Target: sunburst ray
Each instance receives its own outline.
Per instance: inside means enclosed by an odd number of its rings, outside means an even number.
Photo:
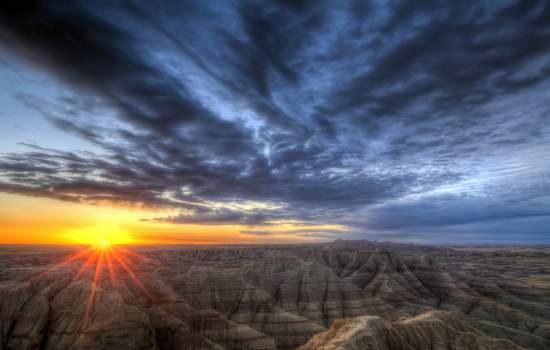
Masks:
[[[75,272],[71,280],[73,282],[80,280],[86,276],[90,276],[89,272],[91,271],[90,290],[86,300],[84,320],[84,325],[91,321],[91,317],[98,294],[98,288],[107,288],[103,284],[105,280],[103,276],[108,275],[110,282],[110,288],[117,289],[117,282],[123,283],[128,280],[135,285],[151,300],[153,299],[151,294],[141,280],[136,272],[136,264],[151,264],[159,267],[159,263],[148,257],[143,256],[126,248],[119,247],[111,244],[107,240],[102,240],[96,244],[84,249],[77,253],[71,255],[32,278],[35,279],[42,277],[63,266],[70,264],[75,264],[74,268]],[[126,275],[129,279],[122,278],[121,274]]]

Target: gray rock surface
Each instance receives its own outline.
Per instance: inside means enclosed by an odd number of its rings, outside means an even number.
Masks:
[[[429,247],[362,241],[350,242],[342,241],[328,244],[226,247],[135,247],[124,256],[131,273],[119,262],[114,261],[112,269],[104,268],[94,283],[97,263],[85,266],[86,259],[76,259],[61,265],[56,265],[73,252],[61,249],[52,251],[37,247],[0,255],[0,349],[294,349],[345,320],[377,320],[368,322],[397,328],[400,337],[421,342],[426,334],[421,328],[407,330],[405,319],[427,322],[423,315],[431,315],[429,320],[449,317],[449,322],[457,320],[472,334],[483,334],[482,339],[507,339],[527,349],[550,349],[550,288],[542,282],[550,272],[550,250],[543,247],[530,249],[500,248]],[[450,313],[429,313],[441,309]],[[434,332],[446,331],[433,327]]]

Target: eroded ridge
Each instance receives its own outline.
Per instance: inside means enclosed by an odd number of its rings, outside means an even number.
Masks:
[[[550,289],[543,283],[550,274],[550,251],[546,248],[498,248],[430,247],[362,241],[343,241],[326,244],[263,246],[190,247],[180,246],[145,247],[88,247],[75,252],[15,251],[0,255],[0,321],[1,349],[85,349],[106,348],[131,349],[294,349],[311,341],[336,325],[375,316],[402,332],[408,320],[424,320],[425,315],[439,319],[448,312],[453,320],[458,319],[471,334],[483,334],[483,339],[506,339],[506,343],[532,349],[550,349]],[[420,337],[413,326],[407,336],[409,340]]]

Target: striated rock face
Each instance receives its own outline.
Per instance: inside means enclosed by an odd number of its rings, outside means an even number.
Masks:
[[[157,349],[161,350],[184,349],[294,349],[307,343],[310,349],[314,341],[338,349],[326,336],[338,333],[343,340],[348,333],[374,344],[407,344],[401,349],[430,349],[451,340],[448,347],[457,346],[492,349],[489,344],[518,345],[528,349],[550,349],[550,289],[540,282],[550,271],[550,252],[544,249],[472,250],[392,244],[363,241],[343,242],[326,244],[274,246],[188,248],[179,246],[120,249],[122,259],[91,260],[84,256],[66,260],[74,254],[65,250],[47,251],[42,248],[28,249],[0,254],[0,349]]]
[[[414,317],[405,318],[394,322],[390,322],[378,316],[364,316],[356,318],[339,320],[334,323],[330,329],[315,336],[298,350],[518,350],[523,349],[509,340],[492,338],[473,328],[466,325],[454,313],[439,311],[430,311]]]

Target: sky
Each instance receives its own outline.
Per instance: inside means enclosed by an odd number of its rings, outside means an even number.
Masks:
[[[106,237],[117,243],[276,243],[363,239],[434,244],[550,244],[550,4],[546,1],[183,1],[57,1],[1,2],[0,13],[0,243],[88,243]]]

